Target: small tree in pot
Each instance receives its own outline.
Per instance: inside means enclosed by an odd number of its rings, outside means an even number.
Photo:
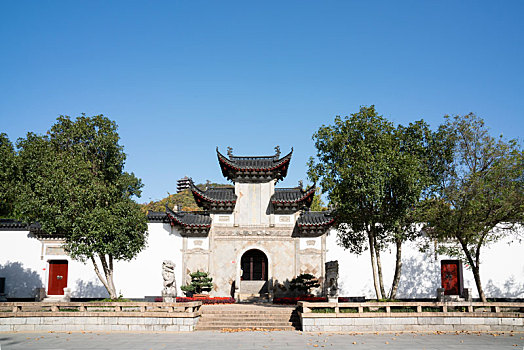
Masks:
[[[195,295],[200,294],[204,291],[209,292],[213,286],[212,279],[207,272],[202,272],[198,271],[193,273],[190,273],[191,281],[188,285],[181,286],[181,290],[182,290],[188,295]]]
[[[320,285],[316,277],[308,273],[304,273],[292,279],[289,284],[292,291],[297,290],[300,295],[309,295],[311,289],[319,287]]]

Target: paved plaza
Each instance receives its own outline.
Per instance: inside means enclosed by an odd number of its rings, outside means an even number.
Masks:
[[[282,331],[265,332],[261,331],[227,332],[209,331],[188,333],[108,333],[92,332],[52,333],[48,332],[36,333],[0,333],[0,342],[1,350],[71,350],[75,349],[82,350],[151,350],[174,349],[180,350],[187,349],[222,349],[226,350],[245,349],[314,349],[318,348],[335,349],[427,349],[473,349],[477,350],[488,349],[524,349],[524,333],[477,333],[473,332],[463,333],[446,333],[442,334],[428,333],[400,333],[346,334],[324,333],[309,333]]]

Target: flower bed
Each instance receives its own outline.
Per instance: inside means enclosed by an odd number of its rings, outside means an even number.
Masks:
[[[202,304],[231,304],[236,302],[234,298],[228,297],[178,297],[177,296],[176,301],[177,302],[202,301]]]
[[[296,305],[298,301],[317,302],[327,302],[327,298],[325,297],[304,296],[301,296],[297,297],[276,297],[273,299],[273,303],[275,304]]]
[[[231,304],[236,302],[234,298],[226,297],[211,297],[208,296],[204,297],[178,297],[176,298],[176,302],[186,302],[201,301],[203,305],[204,304]],[[155,302],[163,302],[163,300],[160,296],[159,298],[155,298]]]

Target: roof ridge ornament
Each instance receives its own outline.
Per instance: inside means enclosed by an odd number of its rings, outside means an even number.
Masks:
[[[229,146],[227,148],[227,154],[230,159],[233,157],[233,148]]]
[[[278,145],[274,148],[275,150],[275,156],[276,160],[280,159],[280,155],[281,153],[279,145]]]

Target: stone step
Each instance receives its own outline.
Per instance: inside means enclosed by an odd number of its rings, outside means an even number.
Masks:
[[[300,329],[300,320],[294,307],[288,307],[254,304],[232,304],[230,305],[218,305],[216,306],[206,305],[201,308],[201,316],[195,328],[197,330],[245,329],[292,330]]]
[[[231,310],[226,309],[222,310],[213,310],[203,309],[202,307],[201,312],[203,314],[230,314],[247,315],[251,314],[256,315],[272,315],[291,314],[293,311],[293,309],[285,310],[271,310],[271,309],[256,311],[247,309],[245,310],[241,310],[237,309]]]
[[[266,325],[284,325],[282,326],[292,325],[292,322],[286,321],[272,321],[260,320],[247,322],[239,320],[223,321],[204,321],[202,320],[197,323],[203,325],[222,325],[241,326],[250,327]]]
[[[195,328],[196,331],[221,331],[227,329],[236,329],[257,330],[268,330],[288,331],[292,331],[296,330],[296,328],[292,326],[262,327],[249,327],[243,326],[239,327],[225,326],[227,327],[219,326],[201,326],[197,325]]]
[[[226,314],[222,315],[218,314],[207,314],[205,315],[201,315],[201,319],[231,319],[254,320],[260,319],[264,320],[266,319],[277,320],[281,320],[283,319],[288,320],[292,318],[299,318],[298,315],[291,314],[287,315],[246,315]]]

